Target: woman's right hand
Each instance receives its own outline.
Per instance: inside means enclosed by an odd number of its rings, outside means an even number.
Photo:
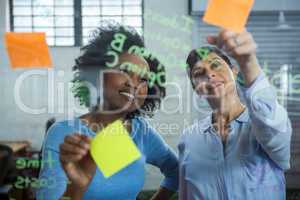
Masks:
[[[89,152],[90,148],[91,140],[89,137],[75,133],[76,134],[69,135],[65,137],[64,142],[60,146],[60,161],[64,170],[68,177],[71,182],[73,189],[79,190],[84,192],[87,188],[93,177],[96,169],[96,165],[91,156]]]

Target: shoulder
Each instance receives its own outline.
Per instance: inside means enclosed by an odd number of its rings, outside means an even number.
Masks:
[[[59,121],[54,123],[49,129],[47,133],[47,139],[50,135],[50,137],[65,135],[71,134],[69,133],[73,131],[74,131],[76,126],[76,120],[62,120],[64,121]]]
[[[139,128],[151,128],[151,126],[148,119],[143,117],[137,117],[133,118],[133,123]]]
[[[133,125],[134,133],[139,135],[143,137],[150,137],[154,135],[158,135],[157,129],[156,131],[151,125],[149,121],[149,119],[142,117],[137,117],[133,119]]]
[[[155,148],[159,149],[164,148],[168,148],[168,146],[158,131],[152,127],[148,119],[146,118],[140,117],[138,117],[133,120],[135,120],[135,124],[134,128],[135,128],[134,134],[136,134],[135,138],[140,138],[143,142],[144,149],[147,151],[151,151],[152,152]]]
[[[65,137],[72,134],[77,133],[85,134],[86,132],[85,128],[86,129],[80,121],[79,119],[75,119],[71,120],[66,120],[55,122],[49,129],[46,134],[44,144],[46,148],[50,148],[56,150],[58,150],[59,144],[61,144],[64,140]]]

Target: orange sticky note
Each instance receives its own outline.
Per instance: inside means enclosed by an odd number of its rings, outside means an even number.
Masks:
[[[48,46],[46,42],[46,37],[45,33],[36,32],[32,33],[24,32],[26,33],[20,32],[6,32],[5,35],[5,41],[8,54],[12,68],[50,68],[52,65],[51,58],[50,58]]]
[[[249,15],[254,2],[254,0],[210,0],[208,4],[208,7],[203,18],[204,21],[210,24],[222,27],[229,30],[236,32],[241,32],[243,31],[247,21],[247,19]]]

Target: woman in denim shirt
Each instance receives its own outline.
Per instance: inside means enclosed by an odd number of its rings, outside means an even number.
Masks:
[[[218,36],[208,36],[207,42],[219,48],[209,46],[191,51],[187,59],[188,69],[188,74],[195,92],[201,97],[206,99],[213,111],[209,116],[204,119],[200,120],[184,131],[179,144],[180,180],[180,199],[190,200],[285,200],[285,184],[284,171],[290,168],[290,146],[292,130],[286,110],[277,101],[276,92],[259,66],[256,55],[256,44],[250,32],[234,33],[223,29]],[[224,49],[229,55],[235,59],[239,66],[239,70],[232,64],[227,56],[219,49]],[[241,90],[239,95],[237,87]],[[244,104],[241,99],[245,100]]]

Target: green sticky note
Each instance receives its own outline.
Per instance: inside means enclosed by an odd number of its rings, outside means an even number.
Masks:
[[[139,150],[136,146],[129,134],[127,130],[124,126],[121,120],[117,120],[106,127],[98,133],[92,141],[91,146],[91,155],[94,160],[101,171],[106,178],[110,177],[127,166],[141,157],[141,154]]]

